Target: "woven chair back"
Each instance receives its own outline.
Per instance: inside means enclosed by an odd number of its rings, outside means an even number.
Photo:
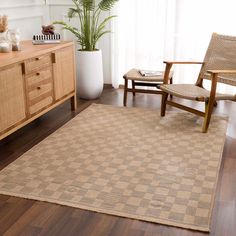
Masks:
[[[211,77],[205,72],[208,70],[236,70],[236,37],[216,34],[217,33],[213,33],[212,37],[205,56],[204,61],[204,65],[203,65],[201,70],[199,79],[208,79]],[[236,86],[236,74],[230,75],[226,75],[222,74],[218,79],[218,83],[219,82],[231,85]]]

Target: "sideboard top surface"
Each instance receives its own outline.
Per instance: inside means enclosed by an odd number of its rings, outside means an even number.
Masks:
[[[75,44],[71,41],[63,41],[57,44],[51,44],[37,45],[33,45],[31,40],[26,40],[28,41],[21,41],[21,50],[19,51],[14,51],[7,53],[0,53],[0,67],[2,67],[22,61],[30,58],[39,56],[43,54],[49,53],[49,52],[63,48]]]

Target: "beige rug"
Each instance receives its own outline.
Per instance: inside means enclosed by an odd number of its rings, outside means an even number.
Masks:
[[[186,113],[167,113],[166,117],[160,118],[159,111],[155,110],[138,108],[125,108],[94,104],[15,161],[0,172],[0,193],[15,196],[45,201],[110,214],[175,226],[204,231],[209,231],[210,220],[217,180],[225,137],[227,121],[223,118],[214,117],[207,134],[201,133],[201,123],[193,115]]]

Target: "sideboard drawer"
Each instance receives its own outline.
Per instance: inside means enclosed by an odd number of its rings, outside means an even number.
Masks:
[[[35,103],[30,104],[29,108],[29,112],[31,116],[32,115],[42,110],[47,107],[53,103],[53,99],[52,96],[47,96],[43,99],[41,99]]]
[[[47,83],[52,83],[52,69],[51,67],[47,67],[45,68],[44,68],[35,72],[26,78],[28,89],[29,91],[33,90],[39,85],[41,85]]]
[[[29,112],[31,115],[35,113],[53,103],[53,88],[52,71],[51,67],[47,67],[47,68],[40,70],[32,75],[30,77],[26,78],[27,82],[29,107]]]
[[[29,74],[40,69],[40,68],[50,65],[52,62],[52,56],[51,54],[48,54],[41,56],[29,59],[30,60],[25,61],[25,73],[28,74]]]

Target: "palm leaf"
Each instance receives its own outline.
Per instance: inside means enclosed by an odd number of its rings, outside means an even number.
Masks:
[[[73,8],[69,8],[67,15],[69,19],[70,19],[74,17],[79,14],[78,11],[78,9]]]
[[[84,8],[87,10],[92,11],[95,9],[95,0],[79,0],[79,4]]]
[[[74,34],[77,38],[77,40],[82,47],[84,46],[85,39],[83,33],[79,31],[76,27],[73,27],[62,21],[56,21],[52,23],[55,24],[59,24],[63,26],[62,29],[65,29],[69,31]]]
[[[96,35],[94,41],[95,41],[95,45],[99,39],[104,35],[108,33],[111,33],[111,31],[109,30],[101,32],[100,33]]]
[[[106,18],[99,24],[99,27],[98,25],[97,30],[98,32],[104,29],[108,21],[109,21],[113,18],[118,17],[116,16],[110,16]]]
[[[98,5],[99,8],[103,11],[107,11],[111,10],[111,8],[116,4],[114,3],[118,2],[118,0],[102,0]]]

